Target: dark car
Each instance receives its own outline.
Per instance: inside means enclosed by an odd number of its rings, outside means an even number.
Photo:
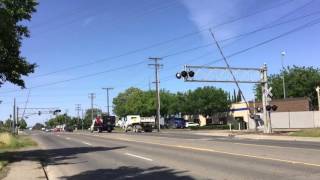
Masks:
[[[166,120],[166,123],[169,128],[185,128],[185,123],[186,121],[182,118],[178,118],[172,117],[174,118],[170,118]]]

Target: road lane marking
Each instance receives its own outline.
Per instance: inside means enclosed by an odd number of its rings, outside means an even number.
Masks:
[[[93,145],[87,142],[83,141],[82,142],[82,143],[87,145],[91,146]]]
[[[64,139],[69,140],[72,138],[67,137]]]
[[[154,161],[152,159],[141,156],[129,153],[125,153],[125,155],[126,155],[138,158],[149,161]]]
[[[308,163],[306,162],[289,160],[273,158],[269,157],[265,157],[253,155],[236,153],[222,151],[218,150],[203,148],[199,148],[190,146],[174,145],[160,143],[148,142],[141,141],[124,138],[114,138],[103,136],[98,136],[101,137],[109,139],[126,141],[130,142],[134,142],[148,144],[163,146],[168,147],[176,148],[193,150],[200,151],[216,153],[229,155],[234,156],[251,158],[263,160],[267,160],[274,161],[291,164],[296,164],[310,166],[316,167],[320,167],[320,164]]]
[[[288,149],[297,149],[301,150],[305,149],[304,150],[306,149],[312,151],[320,151],[320,150],[316,149],[306,148],[294,147],[278,146],[271,145],[255,144],[243,143],[239,142],[235,143],[237,142],[233,142],[233,144],[242,145],[249,146],[264,147],[273,148]]]

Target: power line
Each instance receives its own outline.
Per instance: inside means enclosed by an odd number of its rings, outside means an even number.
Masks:
[[[254,45],[249,47],[233,53],[225,57],[229,58],[241,54],[250,50],[258,47],[288,35],[293,33],[304,29],[315,25],[319,23],[320,18],[316,18],[318,19],[309,22],[291,30],[286,32],[267,40]],[[88,74],[86,75],[60,81],[58,81],[51,83],[40,85],[28,88],[25,89],[32,89],[42,87],[49,86],[66,82],[76,80],[98,75],[104,73],[110,72],[127,68],[138,65],[144,63],[144,61],[142,61],[140,62],[112,69],[106,70],[108,71],[103,71],[96,73]],[[206,65],[210,65],[213,63],[219,62],[223,60],[222,58],[216,60],[211,63],[205,64]],[[11,90],[13,91],[8,91],[2,92],[3,94],[6,93],[16,92],[22,90]]]
[[[241,50],[235,52],[226,56],[228,58],[230,58],[246,52],[253,49],[261,46],[271,42],[273,41],[289,35],[296,32],[307,28],[318,24],[320,23],[320,18],[317,18],[317,19],[310,21],[309,22],[295,28],[286,32],[269,39],[254,45]],[[214,64],[215,63],[223,61],[222,57],[209,63],[203,64],[203,66],[210,65]],[[171,78],[174,79],[176,78]],[[164,82],[163,80],[162,82]]]
[[[123,57],[134,54],[138,52],[146,51],[147,50],[166,44],[183,39],[189,37],[197,35],[203,32],[208,30],[210,28],[215,29],[228,24],[233,23],[246,18],[259,14],[286,4],[292,1],[293,0],[289,0],[284,2],[277,5],[266,8],[260,11],[257,11],[251,14],[247,14],[243,16],[226,21],[212,26],[212,27],[209,26],[210,24],[203,25],[200,29],[201,30],[191,32],[180,36],[174,37],[174,38],[159,42],[152,44],[148,46],[125,52],[117,55],[104,58],[94,61],[87,63],[77,65],[50,72],[31,77],[32,78],[36,78],[46,76],[57,73],[71,70],[83,67],[87,67],[87,66],[99,63],[104,62],[122,57]]]
[[[102,74],[111,72],[120,70],[125,69],[139,65],[145,63],[145,61],[141,61],[136,63],[135,63],[118,67],[116,68],[110,69],[103,71],[98,72],[84,75],[73,78],[63,80],[50,83],[38,85],[39,86],[35,86],[28,88],[24,88],[27,89],[33,89],[37,88],[50,86],[52,85],[59,84],[71,81],[82,79],[90,77],[95,76]],[[2,94],[11,93],[15,92],[22,91],[21,89],[17,90],[14,90],[1,92]]]

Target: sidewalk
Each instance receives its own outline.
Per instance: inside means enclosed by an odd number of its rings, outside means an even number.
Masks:
[[[316,142],[320,142],[320,138],[314,137],[302,137],[283,135],[278,135],[270,134],[272,135],[262,134],[257,134],[249,133],[234,131],[233,132],[227,131],[207,131],[203,132],[194,132],[194,134],[210,136],[232,137],[234,137],[244,139],[253,139],[260,140],[258,139],[265,140],[270,140],[289,141],[301,141]]]
[[[47,179],[43,169],[39,161],[29,161],[25,160],[23,161],[15,162],[8,165],[9,170],[6,177],[2,180],[35,180],[33,179],[45,180]]]

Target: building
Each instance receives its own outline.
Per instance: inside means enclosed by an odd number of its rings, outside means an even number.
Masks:
[[[241,128],[241,129],[250,128],[255,128],[256,125],[257,127],[257,123],[253,121],[250,117],[250,111],[253,113],[257,113],[259,114],[256,109],[262,109],[262,104],[261,102],[257,102],[249,101],[248,104],[249,104],[249,108],[248,109],[246,103],[242,102],[232,104],[230,110],[230,115],[237,124],[238,122]],[[272,100],[269,104],[278,106],[276,112],[296,112],[311,111],[311,106],[310,99],[306,97],[303,97],[299,98],[292,98],[280,99]],[[263,122],[259,124],[261,125]]]
[[[272,105],[277,105],[278,107],[277,112],[284,112],[303,111],[308,111],[312,110],[310,98],[306,97],[298,97],[300,98],[295,98],[277,99],[273,100],[269,103]],[[261,102],[255,102],[255,103],[251,101],[252,102],[249,102],[250,109],[253,109],[255,106],[256,108],[258,107],[262,108],[262,106]]]

